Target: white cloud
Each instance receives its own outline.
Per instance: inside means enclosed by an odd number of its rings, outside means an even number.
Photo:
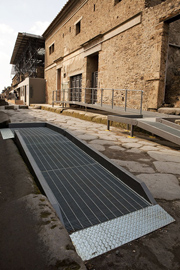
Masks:
[[[0,93],[4,86],[8,86],[11,85],[11,80],[10,76],[11,70],[10,60],[12,53],[13,49],[17,34],[14,30],[13,28],[6,24],[0,24]]]
[[[14,29],[9,26],[5,24],[0,24],[0,50],[7,53],[8,51],[9,53],[9,48],[12,48],[14,44],[13,44],[15,40],[17,34],[14,30]]]
[[[48,21],[42,22],[43,21],[38,21],[34,23],[34,24],[29,30],[30,33],[38,35],[42,35],[43,33],[49,25],[50,23]]]
[[[11,34],[15,31],[8,25],[4,24],[0,24],[0,33],[3,34]]]
[[[10,75],[11,71],[11,65],[9,64],[10,60],[9,54],[3,53],[5,52],[0,52],[0,88],[1,86],[0,91],[4,89],[4,87],[10,86],[11,84],[11,79]]]

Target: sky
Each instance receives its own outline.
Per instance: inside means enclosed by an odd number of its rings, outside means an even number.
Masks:
[[[67,1],[68,0],[5,0],[0,0],[0,94],[4,87],[11,86],[12,79],[11,72],[12,65],[10,63],[11,58],[18,32],[24,32],[33,34],[38,35],[42,35],[52,21],[60,11]]]

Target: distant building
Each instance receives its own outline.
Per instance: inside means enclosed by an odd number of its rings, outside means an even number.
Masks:
[[[100,102],[100,98],[101,94],[99,89],[131,89],[144,91],[143,108],[147,110],[156,109],[166,103],[178,104],[178,99],[180,99],[180,57],[180,2],[176,0],[136,0],[69,0],[52,22],[44,33],[43,36],[45,40],[45,78],[47,82],[46,91],[46,103],[52,103],[52,94],[54,90],[59,90],[66,87],[67,91],[62,98],[63,92],[60,92],[60,99],[68,100],[75,103],[79,101],[84,102]],[[130,98],[131,106],[136,107],[135,102],[139,95],[133,94]],[[124,96],[120,92],[118,99],[124,103]],[[111,104],[112,99],[110,94],[107,98],[106,102]],[[90,88],[98,89],[94,94]],[[89,101],[86,95],[89,94]],[[116,91],[113,95],[118,95]]]
[[[12,80],[12,88],[11,92],[16,93],[19,100],[28,105],[32,103],[45,103],[45,89],[46,83],[44,77],[44,64],[45,46],[44,37],[25,33],[18,33],[18,34],[12,55],[11,59],[10,64],[12,64],[12,73],[14,76]]]

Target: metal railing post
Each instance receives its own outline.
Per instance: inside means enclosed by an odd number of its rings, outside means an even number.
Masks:
[[[125,110],[126,112],[127,104],[127,88],[125,91]]]
[[[142,109],[143,97],[143,91],[141,91],[141,99],[140,110],[140,114],[142,114]]]
[[[114,100],[114,89],[112,89],[112,108],[113,110]]]
[[[74,104],[79,101],[85,104],[92,103],[93,105],[97,100],[97,96],[99,97],[97,106],[103,107],[105,105],[102,103],[107,103],[110,109],[115,109],[117,105],[118,107],[119,103],[116,104],[116,93],[117,91],[117,95],[121,94],[123,103],[121,103],[122,105],[121,109],[124,105],[124,111],[128,111],[128,105],[131,106],[131,104],[128,100],[128,91],[139,96],[138,101],[138,109],[140,114],[142,114],[143,104],[143,96],[144,92],[141,90],[118,89],[111,88],[107,89],[101,88],[78,88],[75,92],[75,88],[71,88],[65,89],[62,88],[61,90],[56,90],[52,91],[52,106],[54,106],[56,101],[62,103],[63,108],[69,100],[71,104],[71,102]],[[108,95],[106,97],[106,92],[104,92],[104,90],[108,91]],[[98,95],[96,91],[98,91]],[[56,95],[55,97],[55,93],[56,91]],[[81,95],[84,94],[84,96]],[[111,95],[110,93],[111,90]],[[123,96],[122,94],[123,91]],[[91,97],[88,96],[90,95]],[[90,104],[89,105],[90,108]]]
[[[62,105],[63,103],[63,107],[64,109],[64,105],[65,93],[65,89],[62,89],[63,98],[63,102]]]
[[[101,89],[101,106],[102,108],[103,98],[103,89]]]
[[[54,107],[54,90],[52,93],[52,107]]]
[[[84,103],[86,103],[86,89],[85,87],[85,92],[84,99]]]
[[[94,91],[93,87],[91,91],[92,95],[92,104],[94,104]]]

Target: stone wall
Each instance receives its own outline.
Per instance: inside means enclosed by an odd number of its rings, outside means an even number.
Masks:
[[[142,64],[144,69],[145,95],[145,102],[144,107],[147,109],[156,109],[164,103],[165,93],[166,69],[166,65],[168,49],[169,26],[168,19],[180,13],[180,2],[167,0],[152,7],[146,8],[143,12],[143,22],[142,20],[143,28],[143,32],[144,52]]]
[[[56,90],[56,68],[54,67],[45,71],[46,85],[46,102],[50,103],[51,105],[52,101],[52,91],[55,90]]]
[[[180,4],[177,0],[155,1],[151,4],[147,1],[123,0],[114,6],[114,0],[105,1],[103,0],[81,0],[73,8],[69,8],[69,14],[45,37],[46,41],[46,58],[45,77],[47,81],[47,102],[51,103],[52,90],[56,90],[56,70],[60,67],[62,72],[61,83],[70,83],[70,77],[78,74],[82,74],[82,87],[88,87],[91,85],[88,65],[90,57],[94,55],[98,55],[98,87],[103,88],[127,89],[144,90],[144,96],[143,109],[156,109],[163,103],[164,99],[165,80],[167,53],[167,46],[169,31],[169,27],[168,23],[164,23],[164,17],[170,16],[175,12],[180,14]],[[131,98],[132,107],[137,107],[139,96],[132,95]],[[81,29],[80,33],[76,35],[76,24],[80,21],[81,25]],[[54,52],[49,55],[49,47],[54,43]],[[109,95],[109,103],[112,101]]]
[[[167,1],[165,0],[146,0],[145,3],[145,7],[153,7],[162,3],[163,2]]]
[[[165,103],[166,103],[172,106],[179,107],[180,107],[180,20],[178,20],[170,24],[169,31],[169,43],[168,56],[167,71],[166,80],[165,99]]]

